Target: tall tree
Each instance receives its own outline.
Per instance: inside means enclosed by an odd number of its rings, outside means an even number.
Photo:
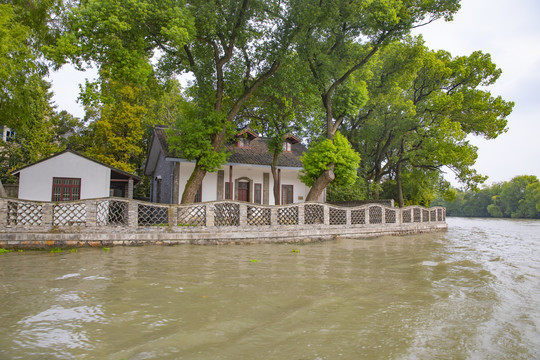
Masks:
[[[2,144],[1,154],[2,170],[0,175],[3,180],[12,181],[9,177],[9,172],[15,168],[23,166],[47,156],[58,149],[58,138],[56,121],[57,117],[52,106],[50,85],[44,78],[48,69],[42,50],[45,45],[52,43],[57,34],[57,24],[55,20],[62,8],[62,2],[53,0],[38,2],[30,1],[1,1],[0,9],[0,124],[9,127],[15,134],[8,143]]]
[[[227,130],[234,128],[235,117],[246,101],[262,83],[274,74],[280,66],[280,59],[290,45],[296,29],[289,18],[289,4],[271,0],[238,0],[216,1],[201,0],[181,1],[171,0],[156,2],[148,0],[138,0],[127,2],[89,0],[83,2],[71,11],[70,28],[59,43],[59,55],[67,53],[73,62],[92,61],[97,63],[101,74],[104,70],[113,75],[113,79],[129,79],[138,84],[145,81],[154,68],[164,77],[190,72],[194,79],[187,93],[196,106],[189,119],[182,115],[176,122],[175,131],[171,132],[171,148],[177,148],[181,155],[197,162],[182,197],[182,202],[193,202],[196,192],[207,171],[215,171],[225,160],[224,141],[227,137]],[[197,135],[187,134],[186,130],[197,131]],[[155,55],[160,59],[156,62],[150,61]],[[101,75],[102,80],[108,78]]]
[[[489,55],[478,51],[470,55],[453,58],[445,51],[430,51],[417,39],[411,43],[395,44],[382,53],[372,70],[375,75],[368,83],[368,88],[372,96],[367,104],[357,116],[348,123],[348,135],[360,151],[365,150],[364,163],[365,174],[378,184],[384,176],[392,176],[396,181],[398,203],[404,205],[402,178],[404,172],[422,171],[426,173],[440,170],[445,166],[451,169],[463,183],[472,188],[486,180],[472,168],[477,158],[477,148],[469,143],[467,136],[471,134],[491,139],[506,131],[507,117],[511,112],[514,103],[505,101],[500,97],[494,97],[484,88],[494,83],[502,72],[493,64]],[[396,60],[401,58],[410,66],[396,67]],[[399,81],[384,74],[400,74]]]
[[[442,17],[449,19],[459,8],[459,0],[432,1],[428,0],[402,0],[388,1],[340,0],[331,2],[307,1],[298,8],[298,18],[310,18],[314,20],[305,28],[298,46],[299,52],[305,60],[312,72],[312,76],[317,82],[325,114],[327,139],[332,140],[344,118],[355,114],[363,104],[358,95],[365,92],[358,82],[352,81],[351,77],[363,70],[374,55],[390,41],[402,38],[413,28]],[[335,179],[334,164],[329,163],[326,170],[322,172],[313,185],[306,200],[316,200],[329,183]]]
[[[293,137],[297,142],[304,138],[313,135],[311,129],[314,123],[318,123],[321,116],[316,87],[310,82],[309,71],[299,60],[295,53],[291,53],[284,59],[283,64],[277,73],[258,89],[243,111],[239,114],[250,126],[259,131],[268,138],[268,148],[272,155],[271,171],[273,178],[273,193],[278,205],[280,201],[280,184],[278,172],[279,159],[284,150],[288,137]]]

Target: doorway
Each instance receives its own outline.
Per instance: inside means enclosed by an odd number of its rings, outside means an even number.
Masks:
[[[243,201],[248,202],[250,201],[249,192],[249,182],[245,181],[239,181],[238,184],[237,195],[238,201]]]

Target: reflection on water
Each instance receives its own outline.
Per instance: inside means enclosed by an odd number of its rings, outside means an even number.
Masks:
[[[0,255],[0,324],[0,359],[363,359],[477,359],[540,358],[540,222],[528,221],[462,219],[450,218],[448,232],[415,236],[352,240],[303,245],[201,246],[114,248],[107,252],[92,248],[56,254],[29,251]]]

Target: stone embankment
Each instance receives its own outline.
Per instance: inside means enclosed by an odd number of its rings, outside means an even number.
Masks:
[[[180,205],[158,204],[120,198],[105,198],[56,203],[27,201],[9,198],[0,198],[0,248],[36,248],[135,245],[220,244],[283,243],[297,243],[345,238],[363,238],[387,235],[400,235],[447,230],[446,211],[443,207],[425,208],[416,205],[400,209],[377,204],[368,204],[356,207],[342,207],[319,203],[303,203],[280,206],[269,206],[233,201],[222,201]]]

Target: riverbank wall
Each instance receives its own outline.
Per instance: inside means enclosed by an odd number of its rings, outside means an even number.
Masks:
[[[377,204],[368,204],[356,207],[341,207],[323,203],[308,202],[281,206],[269,206],[233,201],[221,201],[181,205],[156,204],[142,201],[113,197],[59,203],[30,201],[8,198],[0,198],[0,248],[29,249],[42,249],[62,247],[92,247],[193,244],[204,245],[272,243],[302,243],[349,238],[367,238],[388,235],[404,235],[447,230],[445,209],[441,207],[428,208],[413,206],[400,209]]]

